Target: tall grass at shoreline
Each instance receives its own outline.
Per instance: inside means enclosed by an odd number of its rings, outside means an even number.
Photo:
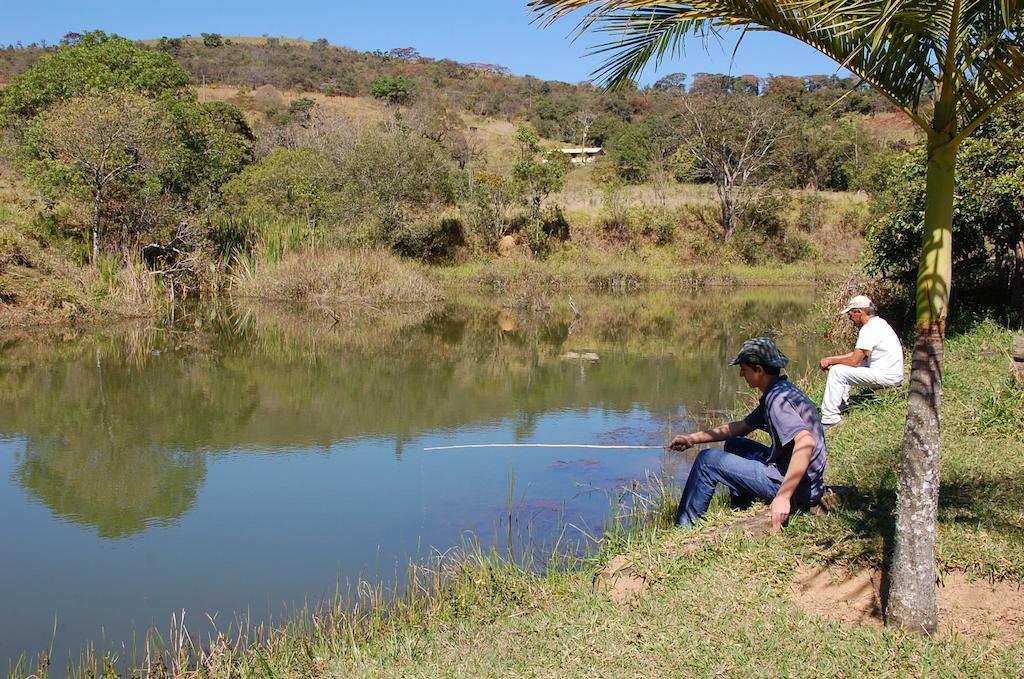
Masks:
[[[232,287],[234,294],[270,301],[293,302],[309,306],[332,305],[353,305],[376,306],[440,301],[445,296],[425,266],[381,250],[331,250],[287,255],[277,262],[246,264],[244,259],[235,268]]]

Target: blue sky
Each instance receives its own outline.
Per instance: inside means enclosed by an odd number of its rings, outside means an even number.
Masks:
[[[588,79],[601,60],[586,56],[587,48],[599,40],[597,36],[585,36],[574,43],[569,40],[574,24],[571,18],[544,29],[532,24],[525,0],[461,0],[358,2],[352,0],[232,1],[175,0],[170,2],[52,0],[29,2],[10,1],[0,25],[0,44],[27,43],[42,40],[55,43],[66,32],[99,29],[136,39],[214,32],[229,35],[269,35],[312,39],[325,38],[332,44],[367,50],[414,46],[425,56],[504,65],[516,74],[574,82]],[[641,80],[646,84],[669,72],[729,72],[738,75],[835,73],[835,63],[791,38],[770,34],[747,34],[733,61],[732,40],[705,46],[694,40],[683,57],[663,64],[656,72],[650,68]]]

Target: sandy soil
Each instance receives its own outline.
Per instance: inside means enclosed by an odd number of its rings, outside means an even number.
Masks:
[[[982,580],[970,581],[964,574],[945,575],[939,589],[940,634],[954,633],[974,639],[988,639],[1000,645],[1024,640],[1024,588],[1017,584],[1005,582],[992,583]],[[804,611],[853,624],[880,627],[884,624],[882,590],[884,580],[882,570],[866,569],[851,573],[801,566],[792,581],[793,600]]]

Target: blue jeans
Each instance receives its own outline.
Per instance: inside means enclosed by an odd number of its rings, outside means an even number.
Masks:
[[[707,449],[698,454],[688,476],[677,511],[675,521],[677,526],[693,526],[706,511],[711,501],[717,482],[725,485],[729,490],[733,506],[737,508],[749,507],[755,499],[770,501],[774,498],[785,477],[776,465],[768,463],[770,448],[744,437],[732,437],[725,442],[724,449]],[[797,501],[801,488],[794,495],[793,501]]]

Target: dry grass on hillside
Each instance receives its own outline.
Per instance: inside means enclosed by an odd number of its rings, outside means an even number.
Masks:
[[[861,121],[861,129],[864,133],[868,141],[879,144],[892,145],[913,144],[923,139],[923,133],[906,115],[900,112],[885,112],[863,117]]]
[[[475,168],[498,173],[509,173],[512,168],[516,124],[505,120],[493,119],[462,112],[461,116],[467,127],[465,131],[468,142],[483,152],[483,166]],[[327,116],[345,119],[357,125],[378,124],[393,115],[393,108],[371,97],[355,97],[333,96],[312,92],[279,90],[281,105],[300,98],[313,99]],[[265,107],[254,95],[254,91],[235,86],[221,85],[209,85],[196,88],[200,101],[221,101],[236,105],[248,114],[251,122],[255,122]],[[544,145],[551,148],[561,147],[562,143],[552,140],[543,140]]]
[[[300,98],[312,99],[328,114],[344,117],[356,123],[363,124],[380,122],[388,116],[388,107],[382,103],[369,97],[332,97],[319,93],[290,91],[284,90],[279,92],[285,103]],[[259,104],[252,96],[252,90],[235,86],[211,85],[196,88],[200,100],[205,102],[212,101],[220,101],[233,104],[251,114],[260,110]]]

